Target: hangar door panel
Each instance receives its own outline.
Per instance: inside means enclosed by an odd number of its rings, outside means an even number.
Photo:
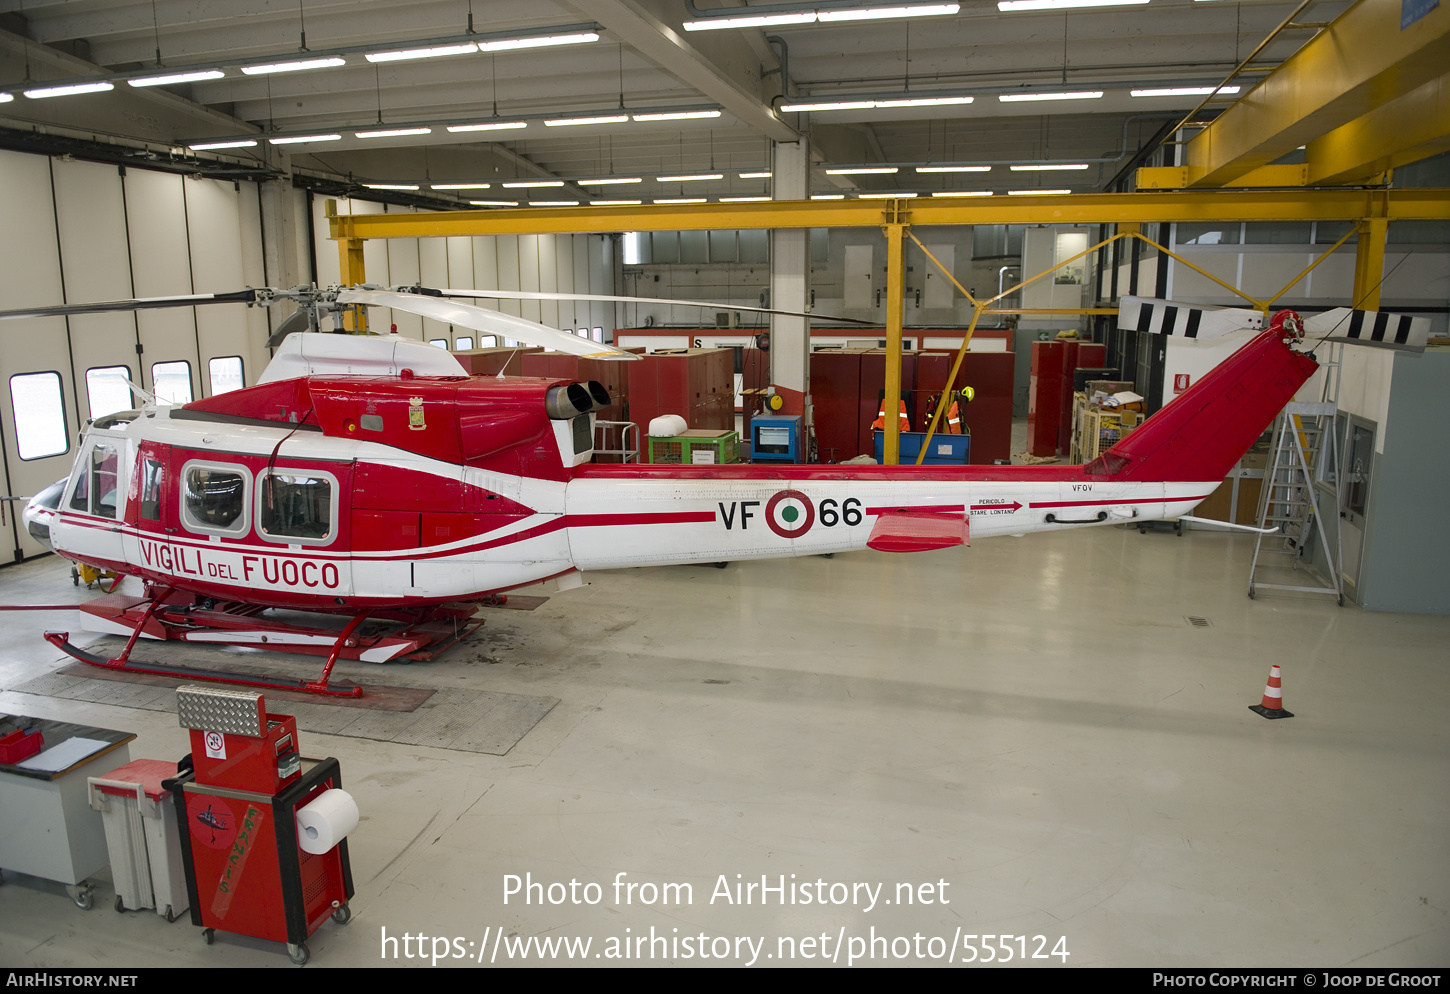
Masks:
[[[66,319],[60,318],[10,320],[0,324],[0,458],[5,494],[28,497],[69,474],[75,453],[74,440],[78,424]],[[7,308],[64,304],[49,162],[45,157],[0,151],[0,215],[5,221],[6,237],[0,239],[0,298]],[[6,503],[0,511],[0,563],[48,551],[18,524],[19,505]]]
[[[187,205],[180,176],[133,169],[123,178],[131,267],[136,297],[194,294],[188,230]],[[181,307],[136,312],[135,321],[139,330],[142,385],[162,397],[183,402],[188,387],[191,399],[199,398],[201,371],[195,308]],[[163,380],[158,391],[157,374]]]
[[[241,193],[228,181],[188,178],[183,185],[186,199],[194,293],[232,293],[247,286],[243,256]],[[230,304],[198,307],[195,314],[200,362],[197,373],[200,398],[215,393],[212,374],[212,360],[233,357],[245,358],[249,353],[249,308]],[[224,380],[215,386],[236,381]]]
[[[59,249],[67,303],[85,303],[133,297],[122,183],[117,167],[93,163],[56,160],[52,164]],[[68,320],[76,404],[80,421],[140,406],[123,381],[141,382],[137,351],[137,323],[132,312],[69,316]]]

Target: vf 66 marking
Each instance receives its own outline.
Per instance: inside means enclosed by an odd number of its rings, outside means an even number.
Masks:
[[[784,490],[776,493],[766,502],[763,513],[767,526],[779,537],[790,540],[804,536],[818,520],[823,527],[834,527],[840,524],[856,527],[865,519],[861,500],[857,498],[836,499],[830,498],[821,500],[818,507],[805,493],[795,490]],[[752,509],[761,506],[759,501],[718,503],[720,518],[727,530],[733,530],[738,520],[740,530],[746,530],[750,520],[757,515]]]

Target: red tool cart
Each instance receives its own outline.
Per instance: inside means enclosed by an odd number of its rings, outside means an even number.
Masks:
[[[311,956],[306,941],[329,917],[343,925],[350,919],[349,900],[354,892],[345,838],[321,853],[306,851],[299,839],[298,813],[329,790],[341,790],[338,760],[303,761],[298,751],[295,718],[267,713],[261,693],[194,686],[177,688],[181,725],[191,728],[193,770],[167,783],[176,805],[193,924],[203,927],[206,943],[213,943],[216,930],[286,943],[290,958],[301,965]]]

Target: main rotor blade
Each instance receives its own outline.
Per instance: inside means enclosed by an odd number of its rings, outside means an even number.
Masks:
[[[647,303],[708,308],[716,310],[730,310],[811,318],[832,322],[874,327],[881,327],[881,322],[827,315],[819,313],[682,299],[547,292],[446,288],[438,290],[420,288],[421,292],[430,295],[435,292],[445,297],[471,297],[489,299],[541,300]]]
[[[254,303],[257,298],[257,290],[249,288],[245,290],[228,293],[183,295],[52,306],[0,311],[0,320],[39,317],[59,316],[193,306],[221,303]]]
[[[340,290],[337,296],[337,302],[389,307],[492,335],[501,335],[521,342],[587,358],[636,360],[638,356],[604,344],[596,343],[526,319],[432,296],[384,291],[358,290]]]

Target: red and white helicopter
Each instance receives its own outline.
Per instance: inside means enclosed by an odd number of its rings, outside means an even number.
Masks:
[[[311,331],[288,335],[256,385],[180,406],[154,403],[89,424],[70,477],[26,508],[27,525],[66,558],[144,579],[144,596],[107,595],[82,606],[86,628],[130,636],[123,653],[109,661],[71,645],[65,632],[45,636],[68,653],[97,665],[351,696],[360,688],[328,681],[338,657],[374,662],[432,657],[480,625],[473,612],[505,592],[553,578],[565,590],[589,570],[824,554],[862,549],[907,552],[951,547],[982,537],[1186,515],[1209,494],[1318,366],[1303,350],[1297,317],[1288,311],[1132,434],[1086,466],[605,465],[591,463],[594,411],[609,402],[601,385],[550,379],[469,376],[450,353],[410,339],[319,333],[319,316],[358,304],[387,306],[574,354],[632,356],[522,319],[418,292],[302,288],[252,291],[252,303],[299,300]],[[318,680],[246,677],[129,661],[137,637],[263,646],[329,657]],[[275,609],[346,616],[346,627],[287,623]]]

